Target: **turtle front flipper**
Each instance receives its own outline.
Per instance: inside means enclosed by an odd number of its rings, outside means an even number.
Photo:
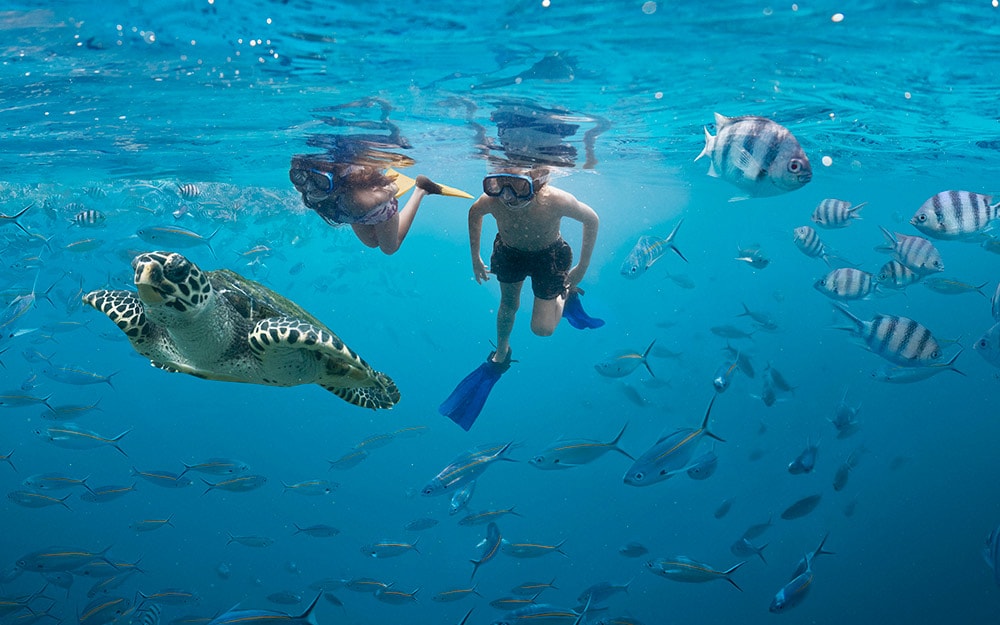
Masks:
[[[258,322],[248,335],[249,348],[261,362],[265,384],[285,386],[313,382],[352,404],[372,409],[390,408],[400,400],[399,390],[388,376],[371,368],[364,360],[344,344],[342,340],[330,331],[302,320],[286,317],[271,317]]]
[[[137,349],[155,333],[153,324],[148,322],[143,304],[135,293],[123,290],[95,290],[84,295],[82,299],[84,303],[103,313],[121,329]]]

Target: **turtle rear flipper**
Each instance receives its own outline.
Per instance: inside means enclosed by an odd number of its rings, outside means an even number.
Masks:
[[[305,321],[288,317],[273,317],[260,320],[248,335],[249,348],[262,363],[269,379],[264,383],[287,385],[301,383],[304,376],[314,376],[314,382],[352,404],[375,409],[392,407],[400,398],[398,388],[389,377],[373,369],[332,332]],[[312,352],[316,366],[309,368],[296,359],[283,356],[282,352],[290,349]]]

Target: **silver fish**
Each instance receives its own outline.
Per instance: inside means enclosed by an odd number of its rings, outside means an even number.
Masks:
[[[830,255],[826,246],[817,233],[811,226],[801,226],[795,228],[793,232],[793,241],[796,246],[802,253],[811,258],[821,258],[829,267],[830,263]]]
[[[480,566],[493,559],[500,550],[503,539],[498,526],[495,522],[491,522],[487,527],[487,537],[481,542],[482,550],[479,560],[472,560],[474,567],[470,579],[474,577]]]
[[[831,229],[835,229],[847,227],[853,219],[860,219],[856,213],[867,204],[864,202],[853,206],[850,202],[837,199],[824,199],[817,206],[812,215],[812,221],[823,228]]]
[[[822,494],[814,494],[798,500],[786,508],[780,516],[785,520],[791,520],[803,517],[809,514],[817,507],[821,500]]]
[[[457,491],[470,482],[477,479],[489,466],[498,461],[515,461],[505,455],[510,449],[513,443],[507,443],[503,445],[492,445],[478,446],[458,456],[425,485],[421,490],[421,494],[425,496],[434,496]]]
[[[744,537],[741,537],[730,546],[730,550],[732,554],[738,557],[749,557],[755,555],[760,558],[763,563],[768,564],[763,554],[764,549],[769,545],[754,546],[751,541]]]
[[[762,251],[759,246],[755,245],[747,248],[738,248],[736,260],[743,262],[756,269],[761,269],[765,268],[769,265],[770,260]]]
[[[809,161],[795,137],[783,126],[763,117],[747,116],[729,118],[715,112],[716,136],[712,136],[705,127],[705,146],[695,161],[705,156],[710,158],[709,176],[720,177],[744,191],[751,197],[774,196],[801,188],[811,180],[812,173]]]
[[[340,534],[340,530],[329,525],[323,524],[317,524],[305,527],[301,527],[296,524],[293,524],[296,529],[295,535],[302,533],[315,538],[326,538],[335,536]]]
[[[631,279],[637,278],[647,271],[654,263],[662,257],[667,249],[673,250],[683,261],[688,262],[682,253],[673,242],[684,219],[681,219],[666,238],[662,239],[653,236],[645,235],[640,238],[629,253],[619,271],[625,277]]]
[[[1000,524],[991,531],[987,538],[985,547],[983,551],[983,557],[993,571],[994,582],[1000,587]]]
[[[961,352],[961,350],[946,362],[917,367],[891,366],[886,365],[872,372],[872,378],[878,381],[897,384],[918,382],[929,378],[945,371],[953,371],[964,376],[963,372],[955,367],[954,364]]]
[[[835,303],[834,307],[852,321],[854,327],[847,329],[864,341],[870,351],[896,364],[906,366],[922,366],[932,364],[941,358],[941,349],[928,328],[913,320],[905,317],[877,314],[869,321],[862,321],[840,304]]]
[[[944,263],[940,253],[929,240],[919,236],[911,236],[898,233],[893,233],[884,228],[880,227],[886,240],[886,245],[880,246],[877,250],[892,253],[895,259],[916,273],[924,276],[944,271]]]
[[[33,202],[13,215],[7,215],[0,212],[0,227],[1,227],[7,224],[13,224],[23,232],[31,237],[31,234],[17,220],[25,214],[34,204]]]
[[[811,441],[807,441],[806,448],[787,466],[788,472],[794,475],[805,474],[809,473],[814,469],[818,453],[818,444],[812,444]]]
[[[660,558],[646,562],[645,566],[648,571],[659,576],[676,581],[691,583],[701,583],[724,579],[734,586],[738,590],[742,590],[731,577],[735,571],[745,564],[745,560],[724,571],[717,570],[708,565],[685,556],[677,556],[671,559]]]
[[[624,483],[633,486],[647,486],[668,479],[685,469],[693,455],[700,440],[706,436],[722,442],[726,442],[708,430],[708,423],[713,405],[718,396],[716,393],[711,400],[700,427],[696,429],[683,428],[661,438],[648,450],[637,459],[625,474]]]
[[[1000,284],[999,282],[997,288],[991,300],[991,310],[994,320],[1000,322]]]
[[[989,298],[983,290],[989,282],[985,282],[978,286],[966,283],[955,279],[933,276],[926,278],[923,282],[924,286],[938,293],[948,295],[956,295],[968,293],[978,293],[985,298]]]
[[[911,218],[910,223],[924,234],[939,239],[950,240],[971,238],[981,233],[991,226],[991,222],[1000,216],[1000,203],[991,204],[991,197],[972,192],[951,190],[939,193],[926,200]]]
[[[625,423],[616,437],[606,442],[587,439],[573,439],[561,440],[548,447],[529,461],[532,466],[541,469],[568,469],[590,463],[602,456],[609,451],[615,451],[634,461],[633,457],[618,446],[628,424]]]
[[[632,351],[627,351],[620,353],[594,365],[595,370],[600,374],[606,377],[617,378],[625,377],[637,369],[640,365],[645,366],[650,375],[656,377],[649,366],[647,358],[656,341],[655,338],[642,354]]]
[[[1000,321],[994,325],[981,337],[977,341],[974,346],[974,350],[984,359],[993,366],[1000,367]]]
[[[106,437],[95,432],[84,429],[73,423],[66,422],[60,425],[40,428],[35,430],[36,436],[57,446],[69,449],[93,449],[104,446],[110,446],[127,458],[126,453],[117,443],[132,430],[127,430],[112,438]]]
[[[729,362],[725,362],[717,369],[712,381],[714,389],[718,393],[722,393],[726,391],[730,385],[733,377],[738,369],[739,360]]]
[[[705,480],[712,476],[718,468],[719,457],[713,449],[693,459],[687,468],[686,472],[691,479],[696,480]]]
[[[831,271],[824,277],[818,280],[813,286],[816,290],[833,299],[847,301],[868,298],[872,292],[875,283],[873,274],[854,268],[839,268]]]
[[[467,507],[475,491],[476,480],[471,480],[459,489],[454,492],[449,502],[449,515],[454,515]]]
[[[824,549],[825,543],[829,536],[829,534],[825,534],[820,543],[816,549],[806,554],[798,563],[790,578],[793,579],[806,572],[810,567],[813,560],[820,555],[835,555],[834,552],[831,552]]]

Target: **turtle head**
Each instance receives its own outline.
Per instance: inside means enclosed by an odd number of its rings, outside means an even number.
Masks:
[[[182,255],[177,253],[158,251],[140,254],[133,259],[132,266],[135,272],[134,278],[140,300],[147,306],[171,308],[182,314],[198,308],[206,303],[212,291],[208,276],[194,264]]]

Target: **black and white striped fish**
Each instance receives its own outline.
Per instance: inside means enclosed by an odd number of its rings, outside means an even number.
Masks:
[[[922,276],[944,271],[944,264],[940,253],[929,240],[919,236],[904,235],[899,233],[892,233],[880,226],[888,244],[876,249],[892,253],[895,259],[916,273]]]
[[[821,258],[828,266],[830,265],[829,254],[828,250],[815,229],[809,226],[802,226],[794,228],[793,240],[797,248],[805,255],[812,258]]]
[[[716,135],[712,136],[705,127],[705,146],[695,161],[706,155],[712,160],[708,174],[713,177],[720,177],[755,197],[773,196],[798,189],[810,181],[812,173],[809,161],[797,140],[788,129],[764,117],[746,116],[729,118],[715,112]]]
[[[162,611],[161,607],[158,603],[150,602],[146,602],[143,607],[136,609],[133,613],[128,625],[159,625]]]
[[[837,229],[847,227],[853,219],[860,219],[856,212],[867,204],[864,202],[853,206],[850,202],[844,200],[834,199],[824,199],[817,206],[812,215],[812,221],[823,228],[830,229]]]
[[[814,288],[832,299],[843,300],[854,300],[866,298],[872,293],[874,281],[872,274],[855,268],[839,268],[831,271],[824,277],[820,279],[814,284]]]
[[[897,290],[901,290],[910,285],[920,281],[922,276],[914,272],[903,264],[896,260],[892,260],[883,265],[876,277],[881,287]]]
[[[83,227],[98,227],[103,226],[107,216],[101,212],[93,209],[83,209],[76,213],[72,219],[74,224]]]
[[[177,184],[177,193],[181,198],[189,200],[198,197],[201,193],[201,187],[194,183]]]
[[[862,321],[843,306],[835,303],[834,307],[851,320],[854,325],[849,330],[864,341],[870,351],[896,364],[904,366],[926,366],[941,359],[941,348],[929,329],[914,320],[899,316],[877,314],[869,321]]]
[[[972,192],[951,190],[936,194],[923,203],[909,222],[923,233],[934,238],[948,240],[971,238],[987,229],[993,220],[1000,218],[1000,203],[990,205],[991,197]]]

